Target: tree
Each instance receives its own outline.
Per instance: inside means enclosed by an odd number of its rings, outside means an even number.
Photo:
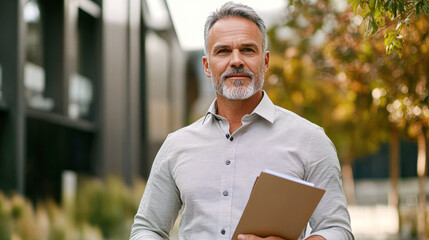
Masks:
[[[389,120],[397,126],[406,129],[409,137],[416,139],[418,148],[418,157],[417,172],[419,179],[419,195],[418,230],[420,239],[425,239],[426,235],[426,192],[425,190],[427,162],[426,146],[427,132],[429,125],[429,91],[428,87],[429,65],[429,23],[427,18],[417,19],[416,16],[415,23],[408,28],[404,38],[407,42],[401,53],[402,57],[394,57],[391,66],[380,73],[383,77],[388,93],[387,97],[389,102],[386,106],[389,113]]]
[[[387,113],[389,122],[384,124],[394,130],[399,129],[404,129],[409,137],[417,140],[418,148],[418,167],[417,171],[419,179],[419,196],[418,229],[420,238],[426,235],[426,216],[426,194],[425,190],[426,174],[426,142],[425,131],[427,131],[429,113],[428,98],[429,50],[429,26],[426,18],[417,19],[410,19],[415,23],[409,26],[405,32],[405,39],[407,43],[402,50],[401,55],[393,53],[387,57],[384,53],[382,41],[376,38],[364,40],[362,34],[355,30],[349,25],[344,25],[349,31],[341,33],[341,25],[339,30],[329,36],[325,50],[332,49],[337,49],[329,55],[338,60],[335,64],[338,68],[348,69],[347,76],[355,81],[370,87],[374,103],[380,111]],[[355,60],[351,64],[343,60],[346,55],[355,56]],[[342,23],[354,21],[346,18],[351,15],[346,13]],[[355,71],[354,69],[367,69],[363,74]]]
[[[396,53],[401,54],[403,47],[403,34],[407,31],[406,28],[410,26],[410,20],[416,15],[418,20],[422,13],[428,17],[429,17],[429,3],[425,0],[349,0],[353,7],[354,12],[362,16],[364,20],[367,36],[371,36],[380,33],[384,35],[384,41],[387,53],[390,54],[393,49]]]
[[[392,25],[377,22],[377,31],[370,31],[372,37],[368,39],[360,23],[375,19],[369,19],[373,14],[380,17],[389,12],[364,12],[365,4],[354,6],[358,14],[353,14],[353,8],[342,11],[336,11],[329,0],[320,0],[310,2],[297,0],[288,6],[284,24],[269,30],[271,42],[271,69],[268,75],[266,88],[275,102],[303,116],[324,127],[336,146],[343,166],[347,166],[357,155],[367,153],[377,149],[380,142],[386,141],[390,136],[392,143],[398,142],[398,131],[406,134],[411,138],[417,139],[419,151],[419,185],[420,193],[419,228],[420,236],[425,235],[425,199],[424,185],[426,177],[426,139],[429,123],[428,91],[429,61],[429,28],[426,17],[419,17],[416,9],[425,9],[426,3],[416,3],[408,16],[406,27],[399,29],[402,37],[396,38],[401,44],[400,51],[394,51],[386,56],[386,39],[382,39],[376,32],[387,31]],[[347,193],[347,177],[344,177]],[[383,1],[379,0],[376,4],[380,5]],[[391,48],[397,50],[398,44]],[[391,158],[398,155],[397,151]],[[408,43],[403,46],[402,41]]]
[[[336,146],[342,165],[345,190],[349,203],[354,203],[354,187],[351,166],[355,157],[361,156],[378,149],[379,143],[387,140],[385,132],[378,123],[386,119],[387,115],[381,115],[377,108],[372,106],[371,89],[362,74],[367,68],[356,63],[356,58],[347,52],[340,52],[335,56],[331,54],[339,48],[344,48],[344,39],[339,40],[339,36],[345,36],[346,41],[350,36],[345,25],[340,32],[331,30],[343,21],[341,12],[336,11],[330,1],[320,0],[313,4],[297,0],[287,8],[287,17],[284,24],[273,29],[269,33],[271,41],[271,59],[266,88],[276,103],[299,114],[323,127]],[[315,44],[317,36],[321,34],[329,39],[323,46]],[[294,33],[292,38],[279,38],[282,32]],[[334,45],[326,45],[331,42],[330,35],[325,34],[331,34],[333,39],[337,37],[339,41]],[[358,79],[347,77],[351,71]],[[349,64],[341,64],[344,60]]]
[[[347,76],[365,85],[370,86],[374,103],[382,111],[387,112],[390,125],[394,131],[392,136],[397,136],[395,129],[405,129],[408,136],[417,140],[418,148],[418,159],[419,195],[418,228],[420,239],[425,235],[426,219],[425,215],[426,207],[425,191],[426,173],[426,140],[425,133],[429,125],[428,87],[429,65],[429,30],[428,19],[415,17],[410,19],[414,24],[410,25],[404,32],[404,38],[407,42],[400,54],[393,53],[387,57],[384,53],[384,47],[381,41],[375,37],[364,41],[363,36],[355,29],[346,24],[347,32],[341,32],[341,25],[338,31],[330,35],[326,48],[331,45],[330,49],[337,49],[331,56],[338,60],[335,64],[340,68],[352,69],[350,67],[366,69],[366,73],[355,75],[352,70],[347,72]],[[345,58],[343,53],[353,56],[357,60],[350,65],[345,61],[340,61]],[[353,22],[353,19],[347,19],[347,11],[343,23]],[[363,75],[365,79],[358,77]],[[340,44],[335,46],[336,42]]]

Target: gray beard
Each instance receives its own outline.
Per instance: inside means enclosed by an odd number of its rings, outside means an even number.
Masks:
[[[222,74],[216,82],[212,81],[215,90],[221,95],[228,99],[233,100],[242,100],[247,99],[253,96],[257,92],[262,89],[264,82],[264,72],[262,67],[260,72],[257,76],[252,72],[248,70],[245,70],[241,68],[234,68],[229,71]],[[244,86],[245,80],[233,80],[232,82],[234,86],[229,88],[226,84],[226,80],[227,76],[233,74],[247,74],[251,80],[248,86]]]

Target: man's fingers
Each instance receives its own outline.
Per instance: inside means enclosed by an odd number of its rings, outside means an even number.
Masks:
[[[253,237],[255,237],[254,235],[244,234],[239,234],[238,236],[238,240],[255,240],[257,239]]]
[[[270,240],[284,240],[281,238],[277,237],[273,237],[261,238],[254,235],[248,234],[239,234],[238,236],[238,240],[257,240],[261,239]]]

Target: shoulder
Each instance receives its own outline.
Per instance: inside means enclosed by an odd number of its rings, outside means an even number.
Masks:
[[[172,157],[174,158],[174,154],[182,150],[186,150],[188,148],[189,142],[192,138],[192,135],[199,132],[198,128],[201,126],[204,119],[203,117],[191,124],[168,134],[163,143],[158,151],[157,156],[155,160],[159,158],[158,162],[159,161],[164,162],[168,162]]]
[[[279,106],[275,105],[275,123],[278,124],[282,125],[286,125],[290,127],[297,128],[300,130],[306,130],[312,132],[322,128],[316,124],[308,120],[289,110],[283,108]]]
[[[315,147],[312,145],[322,145],[332,147],[333,145],[331,141],[327,135],[322,127],[304,118],[293,112],[278,106],[276,106],[274,129],[278,131],[284,132],[284,135],[289,138],[293,139],[295,141],[305,144],[302,146]]]
[[[186,136],[195,132],[198,132],[203,126],[204,121],[205,117],[201,117],[201,118],[190,124],[175,131],[170,133],[167,137],[166,141],[176,141],[182,139],[182,137]]]
[[[292,140],[297,144],[302,147],[302,149],[305,154],[304,160],[307,166],[333,166],[338,167],[338,159],[335,147],[332,142],[326,134],[323,128],[312,122],[286,109],[276,106],[276,114],[277,128],[285,129],[284,136]],[[320,164],[318,165],[312,165],[314,164]]]

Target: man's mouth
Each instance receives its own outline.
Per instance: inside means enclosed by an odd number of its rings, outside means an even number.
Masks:
[[[226,79],[230,79],[234,80],[234,79],[238,80],[242,80],[250,78],[251,79],[252,79],[254,75],[251,71],[240,68],[234,68],[230,70],[226,72],[225,72],[221,75],[221,79],[225,81]]]
[[[249,78],[251,77],[247,74],[230,74],[225,77],[227,78]]]

